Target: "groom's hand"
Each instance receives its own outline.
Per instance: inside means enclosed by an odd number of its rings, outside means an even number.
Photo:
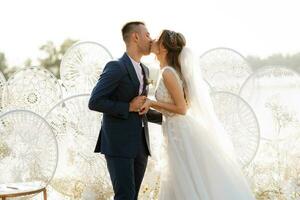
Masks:
[[[149,110],[151,106],[151,100],[149,99],[147,99],[145,103],[144,103],[140,109],[139,114],[139,115],[143,115],[147,113]]]
[[[147,98],[146,96],[138,96],[133,99],[132,100],[130,103],[129,110],[131,112],[140,112],[140,109],[145,102]]]

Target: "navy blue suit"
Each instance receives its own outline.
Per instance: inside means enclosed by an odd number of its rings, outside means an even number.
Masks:
[[[148,121],[156,123],[161,123],[162,119],[162,115],[154,110],[150,110],[146,115],[141,116],[136,112],[129,112],[129,104],[132,99],[139,95],[139,81],[133,65],[126,53],[118,60],[107,63],[99,79],[97,84],[93,90],[89,102],[89,109],[103,113],[101,128],[96,147],[94,152],[100,152],[105,155],[107,163],[115,194],[115,200],[132,200],[137,199],[139,189],[143,178],[147,163],[148,156],[151,152],[148,130]],[[141,63],[142,70],[144,77],[144,82],[143,95],[148,95],[148,88],[146,82],[149,76],[149,69]]]

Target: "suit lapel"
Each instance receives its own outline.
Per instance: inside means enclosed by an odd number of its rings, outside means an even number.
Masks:
[[[133,84],[136,89],[137,96],[139,93],[139,87],[140,83],[137,76],[136,72],[132,63],[130,59],[126,53],[125,52],[121,59],[125,65],[130,77]]]
[[[149,71],[146,66],[141,63],[141,66],[144,79],[143,77],[144,84],[143,85],[143,90],[142,95],[148,96],[149,87],[148,83],[149,75]],[[149,138],[148,121],[147,116],[145,113],[142,118],[144,125],[145,128],[144,129],[145,137],[149,153],[151,156],[150,142]]]
[[[144,82],[143,86],[143,90],[142,94],[146,95],[147,97],[148,93],[148,81],[147,81],[149,78],[149,73],[145,65],[141,63],[141,65],[143,76],[143,82]]]

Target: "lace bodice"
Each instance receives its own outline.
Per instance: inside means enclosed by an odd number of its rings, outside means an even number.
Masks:
[[[169,66],[167,66],[162,69],[161,70],[159,76],[158,82],[155,93],[155,97],[157,101],[167,103],[174,103],[173,99],[172,99],[171,95],[166,87],[164,83],[163,77],[162,75],[165,70],[169,70],[173,72],[175,75],[181,87],[183,88],[183,83],[175,69]],[[172,113],[165,110],[160,110],[161,113],[165,116],[173,116],[177,114],[173,113]]]

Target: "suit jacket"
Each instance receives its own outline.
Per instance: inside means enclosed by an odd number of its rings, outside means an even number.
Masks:
[[[105,67],[97,83],[92,92],[89,102],[89,109],[103,113],[100,132],[97,143],[95,148],[95,152],[100,152],[107,155],[113,156],[133,158],[137,155],[141,134],[144,132],[146,140],[149,153],[151,153],[150,146],[148,126],[148,121],[161,124],[162,119],[162,114],[150,109],[147,115],[140,116],[137,112],[129,112],[129,104],[132,99],[139,95],[139,86],[140,84],[137,75],[130,59],[125,52],[124,55],[118,60],[108,62]],[[149,78],[149,70],[145,65],[141,64],[143,75],[144,73],[144,82],[143,95],[148,95],[148,88],[146,80]],[[142,124],[144,124],[144,131],[143,130]]]

